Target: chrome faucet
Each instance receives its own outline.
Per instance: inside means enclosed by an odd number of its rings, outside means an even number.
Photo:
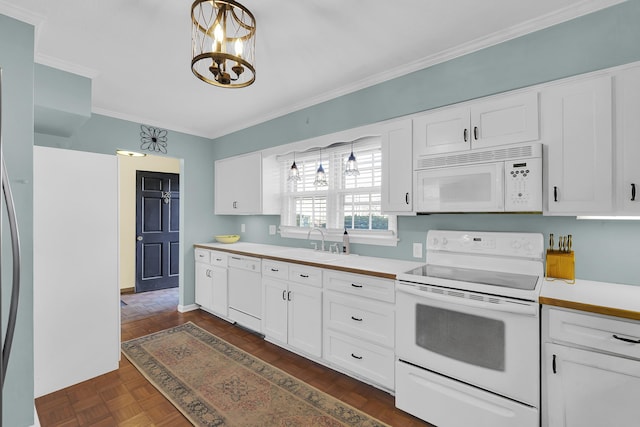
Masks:
[[[308,231],[307,240],[309,240],[311,232],[315,230],[319,231],[322,237],[321,246],[321,250],[324,251],[325,249],[325,238],[324,233],[321,228],[315,227]]]

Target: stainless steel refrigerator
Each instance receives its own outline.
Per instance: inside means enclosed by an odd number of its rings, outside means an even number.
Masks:
[[[15,208],[3,152],[2,125],[3,114],[2,91],[2,70],[0,67],[0,166],[1,184],[4,202],[0,208],[0,212],[8,218],[9,230],[3,229],[2,225],[0,220],[0,238],[10,238],[11,244],[11,254],[3,253],[0,247],[0,260],[8,257],[12,257],[12,274],[10,299],[8,306],[9,311],[6,331],[1,334],[4,338],[1,351],[2,355],[0,366],[0,375],[3,389],[5,380],[15,328],[19,295],[20,281],[20,243]],[[0,427],[2,424],[2,394],[0,391]],[[0,319],[2,310],[7,304],[5,301],[0,301]],[[3,287],[10,284],[1,283]],[[2,265],[0,262],[0,278]]]

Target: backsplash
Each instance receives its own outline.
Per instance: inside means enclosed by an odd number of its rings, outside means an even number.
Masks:
[[[528,214],[437,214],[433,215],[398,217],[398,231],[400,240],[397,247],[391,247],[351,244],[351,251],[356,254],[407,260],[418,260],[412,257],[412,247],[414,242],[425,244],[428,229],[447,229],[477,231],[497,231],[542,233],[547,243],[549,233],[568,235],[572,235],[576,260],[575,264],[576,278],[599,281],[637,285],[640,286],[640,221],[578,220],[574,217],[550,217]],[[306,240],[282,238],[278,235],[273,236],[268,233],[269,225],[280,224],[280,216],[241,216],[227,218],[235,223],[232,230],[214,230],[215,232],[240,233],[242,241],[298,247],[310,247]],[[241,224],[245,224],[245,233],[240,232]]]

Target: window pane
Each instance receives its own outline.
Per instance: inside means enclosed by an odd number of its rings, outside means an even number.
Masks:
[[[326,197],[297,197],[295,200],[296,226],[303,227],[326,227]]]

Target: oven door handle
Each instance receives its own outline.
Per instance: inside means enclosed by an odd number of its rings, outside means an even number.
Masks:
[[[538,316],[539,305],[531,302],[512,302],[509,300],[497,297],[495,298],[501,302],[497,303],[469,299],[460,297],[438,294],[422,290],[412,285],[403,284],[399,284],[397,290],[400,292],[411,294],[425,299],[429,299],[465,306],[495,311],[506,312],[523,315]]]

